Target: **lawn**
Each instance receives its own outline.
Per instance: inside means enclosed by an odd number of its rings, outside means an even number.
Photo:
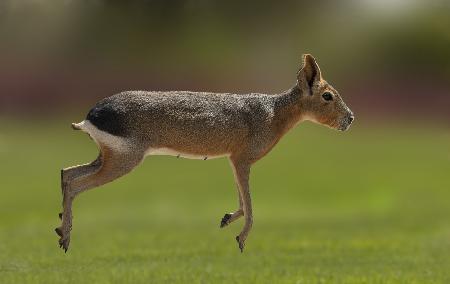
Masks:
[[[96,157],[97,149],[87,136],[71,130],[69,118],[55,122],[20,122],[2,119],[0,138],[0,283],[318,283],[450,283],[450,131],[446,127],[377,125],[359,122],[347,133],[340,133],[318,126],[306,123],[298,127],[284,138],[271,153],[252,168],[251,187],[254,209],[254,226],[241,255],[234,239],[242,227],[242,219],[221,230],[218,226],[224,213],[235,210],[238,203],[231,170],[226,159],[206,160],[188,160],[162,156],[150,157],[137,169],[120,180],[80,195],[74,205],[74,219],[71,245],[66,255],[57,245],[58,238],[53,229],[59,225],[58,213],[61,209],[59,170],[63,167],[90,161]]]

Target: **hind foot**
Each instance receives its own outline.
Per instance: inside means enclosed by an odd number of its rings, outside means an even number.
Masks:
[[[63,213],[59,213],[58,215],[61,220],[63,220],[61,227],[55,228],[56,235],[57,234],[60,238],[58,242],[58,243],[61,249],[62,248],[66,253],[68,249],[70,242],[70,232],[72,228],[71,228],[71,216],[66,216],[65,217]],[[66,217],[69,219],[65,220]],[[70,220],[70,221],[66,221],[69,220]]]
[[[64,233],[61,227],[59,227],[55,229],[55,231],[60,238],[58,242],[60,248],[62,248],[66,253],[68,249],[70,242],[70,233]]]

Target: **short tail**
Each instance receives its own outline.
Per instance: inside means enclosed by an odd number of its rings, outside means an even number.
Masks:
[[[81,130],[83,129],[84,121],[83,121],[79,123],[72,123],[71,125],[74,130]]]

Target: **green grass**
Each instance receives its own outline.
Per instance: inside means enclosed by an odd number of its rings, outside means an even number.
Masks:
[[[237,209],[237,195],[228,161],[223,159],[205,161],[177,159],[173,157],[150,157],[136,170],[122,179],[80,195],[74,205],[74,219],[71,245],[67,255],[57,247],[57,235],[52,230],[60,224],[57,215],[61,208],[59,168],[89,161],[96,157],[96,147],[85,135],[70,130],[68,119],[55,123],[21,123],[3,120],[0,141],[0,283],[317,283],[450,283],[450,132],[445,128],[414,127],[410,128],[369,126],[361,122],[347,133],[339,133],[311,124],[302,125],[287,135],[271,153],[252,168],[251,185],[254,208],[254,226],[242,255],[234,239],[242,227],[242,219],[223,229],[219,229],[219,222],[224,213]]]

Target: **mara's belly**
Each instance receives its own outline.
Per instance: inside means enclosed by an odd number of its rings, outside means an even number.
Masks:
[[[228,153],[218,154],[201,154],[189,153],[174,149],[162,147],[163,148],[150,148],[146,151],[145,156],[154,155],[166,155],[173,156],[181,158],[196,159],[200,159],[204,160],[225,157],[229,156],[229,154]]]
[[[225,149],[224,146],[219,143],[214,143],[214,141],[206,141],[206,138],[203,142],[207,143],[193,143],[189,140],[183,141],[186,143],[180,143],[184,146],[170,148],[168,147],[150,147],[144,152],[144,156],[153,155],[167,155],[191,159],[200,159],[204,160],[230,156]],[[105,146],[117,152],[126,152],[133,149],[133,139],[113,135],[99,129],[89,121],[86,120],[80,123],[73,124],[73,128],[81,130],[89,134],[100,147]],[[224,149],[223,151],[217,151],[217,149]],[[178,140],[182,140],[180,136]],[[181,150],[181,148],[185,148],[185,150]]]

